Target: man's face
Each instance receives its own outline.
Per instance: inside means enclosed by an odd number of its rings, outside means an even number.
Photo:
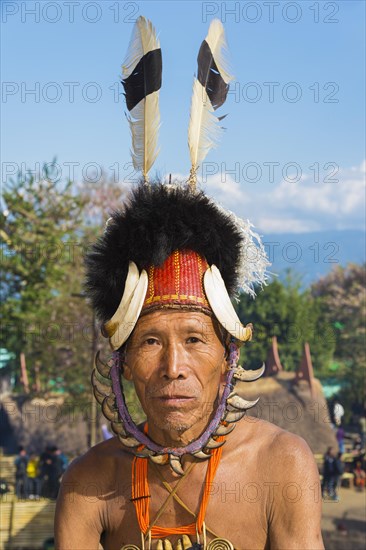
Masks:
[[[210,317],[200,312],[186,311],[162,310],[144,316],[139,320],[127,346],[126,361],[124,367],[124,376],[129,380],[133,380],[137,394],[149,422],[149,432],[153,424],[158,430],[184,432],[193,428],[195,437],[204,430],[215,405],[226,368],[225,350],[215,323]]]

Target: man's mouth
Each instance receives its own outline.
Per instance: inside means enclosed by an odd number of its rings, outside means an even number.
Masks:
[[[175,394],[173,395],[168,395],[158,396],[156,399],[162,403],[166,405],[182,405],[191,401],[194,400],[194,397],[186,395]]]
[[[194,398],[192,396],[182,395],[169,395],[167,396],[160,396],[160,399],[190,399]]]

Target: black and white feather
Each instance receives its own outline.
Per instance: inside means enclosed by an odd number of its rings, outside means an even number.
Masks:
[[[130,127],[132,139],[132,159],[135,170],[141,171],[145,182],[148,181],[148,174],[159,152],[158,145],[158,133],[160,125],[159,96],[162,79],[162,58],[160,44],[153,26],[150,21],[141,16],[137,20],[134,27],[126,58],[122,66],[122,83],[124,88],[127,107],[129,113],[128,120]]]
[[[194,81],[188,136],[188,141],[191,163],[191,168],[189,184],[193,190],[196,185],[196,175],[198,167],[212,147],[216,145],[222,131],[220,122],[223,117],[217,117],[214,112],[225,102],[229,88],[229,82],[233,78],[229,73],[225,57],[226,47],[224,29],[220,20],[212,20],[207,36],[201,45],[197,59],[198,65],[197,77]]]

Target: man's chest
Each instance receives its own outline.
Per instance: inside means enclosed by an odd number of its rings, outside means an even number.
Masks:
[[[206,510],[202,510],[205,487],[199,475],[193,475],[176,490],[175,484],[155,479],[149,484],[148,511],[146,515],[146,507],[135,507],[130,495],[119,505],[113,502],[108,502],[105,523],[104,546],[105,550],[120,548],[124,545],[133,544],[141,548],[141,526],[147,520],[148,524],[166,528],[172,532],[166,536],[175,548],[179,535],[174,534],[174,528],[196,524],[200,511],[203,518],[208,542],[216,538],[228,539],[237,550],[252,549],[266,549],[267,534],[266,501],[265,488],[249,475],[232,475],[228,476],[221,472],[209,486],[206,491],[208,497]],[[192,542],[196,541],[196,535],[190,535]],[[156,540],[151,547],[156,549]]]

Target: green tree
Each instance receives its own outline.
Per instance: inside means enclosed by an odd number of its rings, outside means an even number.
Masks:
[[[295,371],[301,360],[304,342],[309,342],[316,376],[321,374],[331,360],[334,349],[334,335],[322,317],[319,305],[308,290],[301,290],[301,285],[289,271],[284,282],[275,279],[262,289],[258,289],[256,300],[243,293],[237,306],[238,315],[244,324],[253,323],[254,329],[253,340],[246,345],[243,352],[244,363],[249,368],[255,368],[265,361],[273,336],[277,337],[281,362],[285,370]]]
[[[338,369],[329,372],[332,376],[338,378],[342,383],[343,388],[339,397],[344,404],[349,417],[350,411],[361,412],[364,398],[366,333],[366,321],[365,265],[350,264],[345,267],[338,266],[327,275],[312,285],[311,291],[313,296],[317,299],[323,316],[333,329],[335,336],[335,365]]]
[[[90,306],[83,295],[84,255],[91,243],[101,234],[113,208],[120,207],[127,187],[103,176],[98,181],[78,183],[56,181],[56,169],[51,166],[48,170],[44,168],[44,177],[38,182],[31,175],[21,176],[7,184],[4,195],[5,207],[1,215],[0,235],[2,242],[2,265],[3,269],[2,290],[3,297],[1,331],[1,346],[15,353],[16,357],[11,366],[18,379],[20,374],[19,357],[21,352],[25,353],[28,374],[32,393],[39,391],[43,395],[56,390],[64,390],[71,398],[89,400],[91,395],[90,374],[92,363],[92,347],[100,348],[105,358],[110,352],[107,341],[99,336],[99,330],[94,331],[98,339],[93,342],[93,330],[96,325]]]
[[[1,334],[2,346],[16,353],[17,358],[22,351],[34,366],[39,368],[40,376],[46,379],[54,370],[51,366],[53,362],[49,347],[51,332],[55,330],[54,314],[57,303],[67,287],[65,271],[72,270],[70,259],[76,239],[76,229],[80,223],[82,201],[74,192],[72,182],[63,183],[57,180],[54,164],[44,166],[42,179],[37,179],[29,174],[18,174],[17,178],[9,181],[5,186],[3,197],[5,206],[0,216],[0,229],[3,278],[1,282],[2,302],[1,318],[2,328]]]

